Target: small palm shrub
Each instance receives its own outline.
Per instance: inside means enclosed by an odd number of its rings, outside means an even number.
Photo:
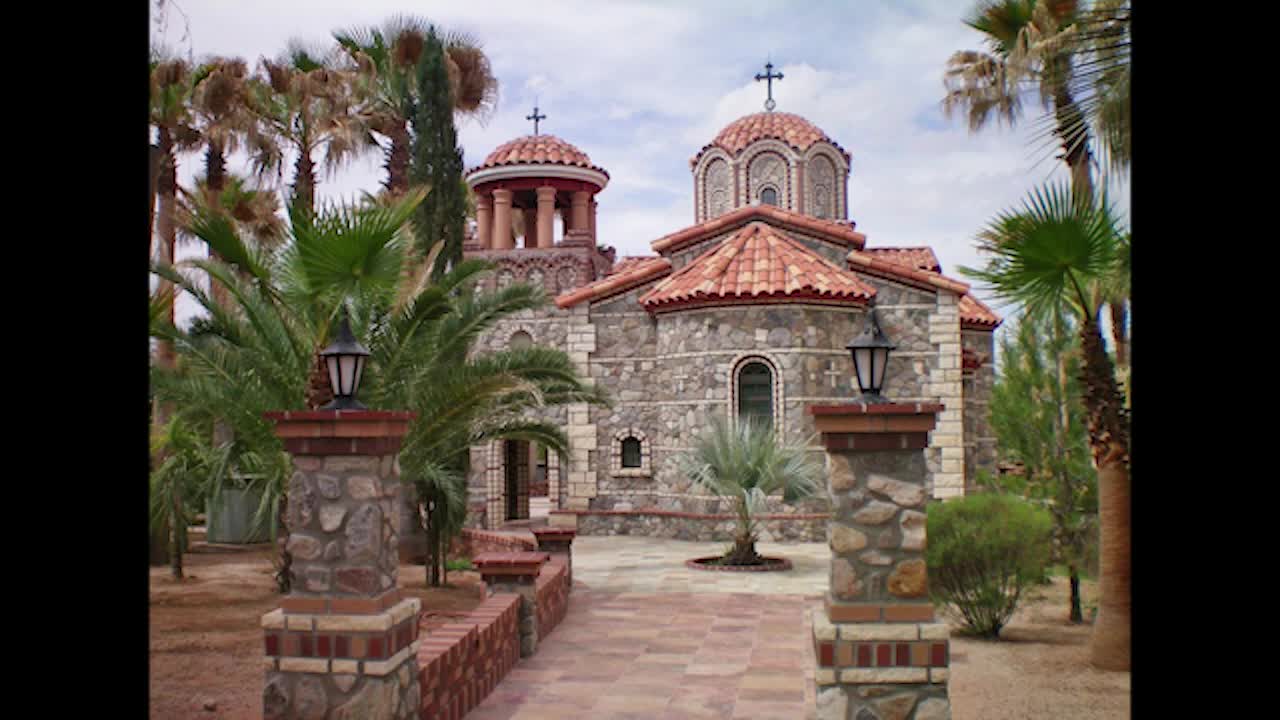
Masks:
[[[694,481],[694,488],[732,501],[737,523],[734,544],[721,559],[721,565],[756,565],[764,561],[754,548],[757,537],[755,515],[766,506],[767,496],[782,491],[783,501],[790,502],[812,494],[825,485],[824,467],[810,456],[804,445],[785,444],[769,425],[743,420],[732,426],[720,419],[715,419],[708,430],[698,437],[691,451],[677,457],[678,468]]]
[[[929,508],[927,523],[928,545],[926,553],[930,589],[934,601],[958,614],[971,632],[995,639],[1014,613],[1025,589],[1037,581],[1048,562],[1051,548],[1052,520],[1048,512],[1016,496],[984,493],[936,504]]]

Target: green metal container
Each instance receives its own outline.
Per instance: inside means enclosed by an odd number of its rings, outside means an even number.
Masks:
[[[243,489],[232,487],[227,487],[222,489],[216,498],[210,500],[208,511],[207,541],[211,543],[234,544],[247,544],[267,542],[270,538],[271,525],[275,523],[273,517],[270,522],[264,522],[259,526],[255,526],[254,520],[262,497],[262,490],[258,488]]]

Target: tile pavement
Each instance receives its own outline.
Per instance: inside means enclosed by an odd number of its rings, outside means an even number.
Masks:
[[[788,556],[795,569],[780,573],[705,573],[684,568],[684,559],[721,552],[722,544],[629,537],[579,537],[574,542],[575,585],[567,618],[531,657],[521,661],[491,695],[467,716],[469,720],[532,720],[540,718],[639,718],[663,720],[710,718],[798,719],[812,717],[814,657],[808,631],[810,615],[827,583],[828,548],[821,544],[759,544],[762,554]]]

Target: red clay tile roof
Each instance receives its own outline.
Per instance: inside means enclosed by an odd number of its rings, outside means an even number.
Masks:
[[[864,248],[863,252],[893,262],[931,272],[941,273],[941,265],[930,247],[912,247],[902,248],[880,247],[878,248]]]
[[[489,154],[482,164],[467,171],[468,174],[477,170],[493,167],[526,164],[557,164],[575,166],[593,169],[608,175],[604,169],[594,165],[586,154],[571,144],[553,135],[528,135],[510,141],[501,145]]]
[[[617,261],[605,276],[611,276],[628,270],[640,263],[644,263],[656,259],[656,256],[648,255],[644,256],[624,256]]]
[[[658,256],[624,258],[606,277],[558,296],[555,301],[559,308],[568,308],[581,302],[598,300],[624,292],[644,283],[669,274],[673,266],[667,258]]]
[[[740,208],[699,224],[682,229],[651,242],[653,251],[665,254],[720,233],[740,227],[757,220],[765,220],[782,228],[810,234],[840,245],[861,250],[866,241],[866,236],[855,231],[851,222],[821,220],[770,205],[753,205]]]
[[[851,269],[874,275],[888,275],[907,284],[924,287],[925,289],[942,288],[961,295],[968,292],[969,286],[965,283],[948,278],[939,273],[920,269],[900,262],[901,258],[890,259],[860,250],[852,250],[847,256],[847,261]]]
[[[653,312],[676,306],[733,301],[745,302],[794,301],[835,301],[865,303],[875,295],[874,289],[782,232],[763,222],[752,222],[732,237],[696,259],[655,286],[640,298],[640,303]]]
[[[962,328],[978,330],[993,330],[1003,321],[997,314],[971,294],[966,293],[959,300],[959,310]]]
[[[818,141],[824,141],[836,147],[848,160],[851,156],[823,131],[801,116],[789,113],[771,112],[761,112],[739,118],[722,129],[712,142],[702,148],[690,163],[696,165],[697,158],[713,146],[721,147],[731,155],[735,155],[757,140],[770,138],[779,140],[802,153]]]

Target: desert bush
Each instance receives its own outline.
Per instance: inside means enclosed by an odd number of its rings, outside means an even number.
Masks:
[[[971,632],[996,639],[1015,611],[1025,588],[1035,583],[1046,566],[1051,548],[1052,520],[1047,512],[1016,496],[991,493],[982,493],[930,506],[927,520],[928,546],[926,553],[930,590],[935,602],[958,615]]]

